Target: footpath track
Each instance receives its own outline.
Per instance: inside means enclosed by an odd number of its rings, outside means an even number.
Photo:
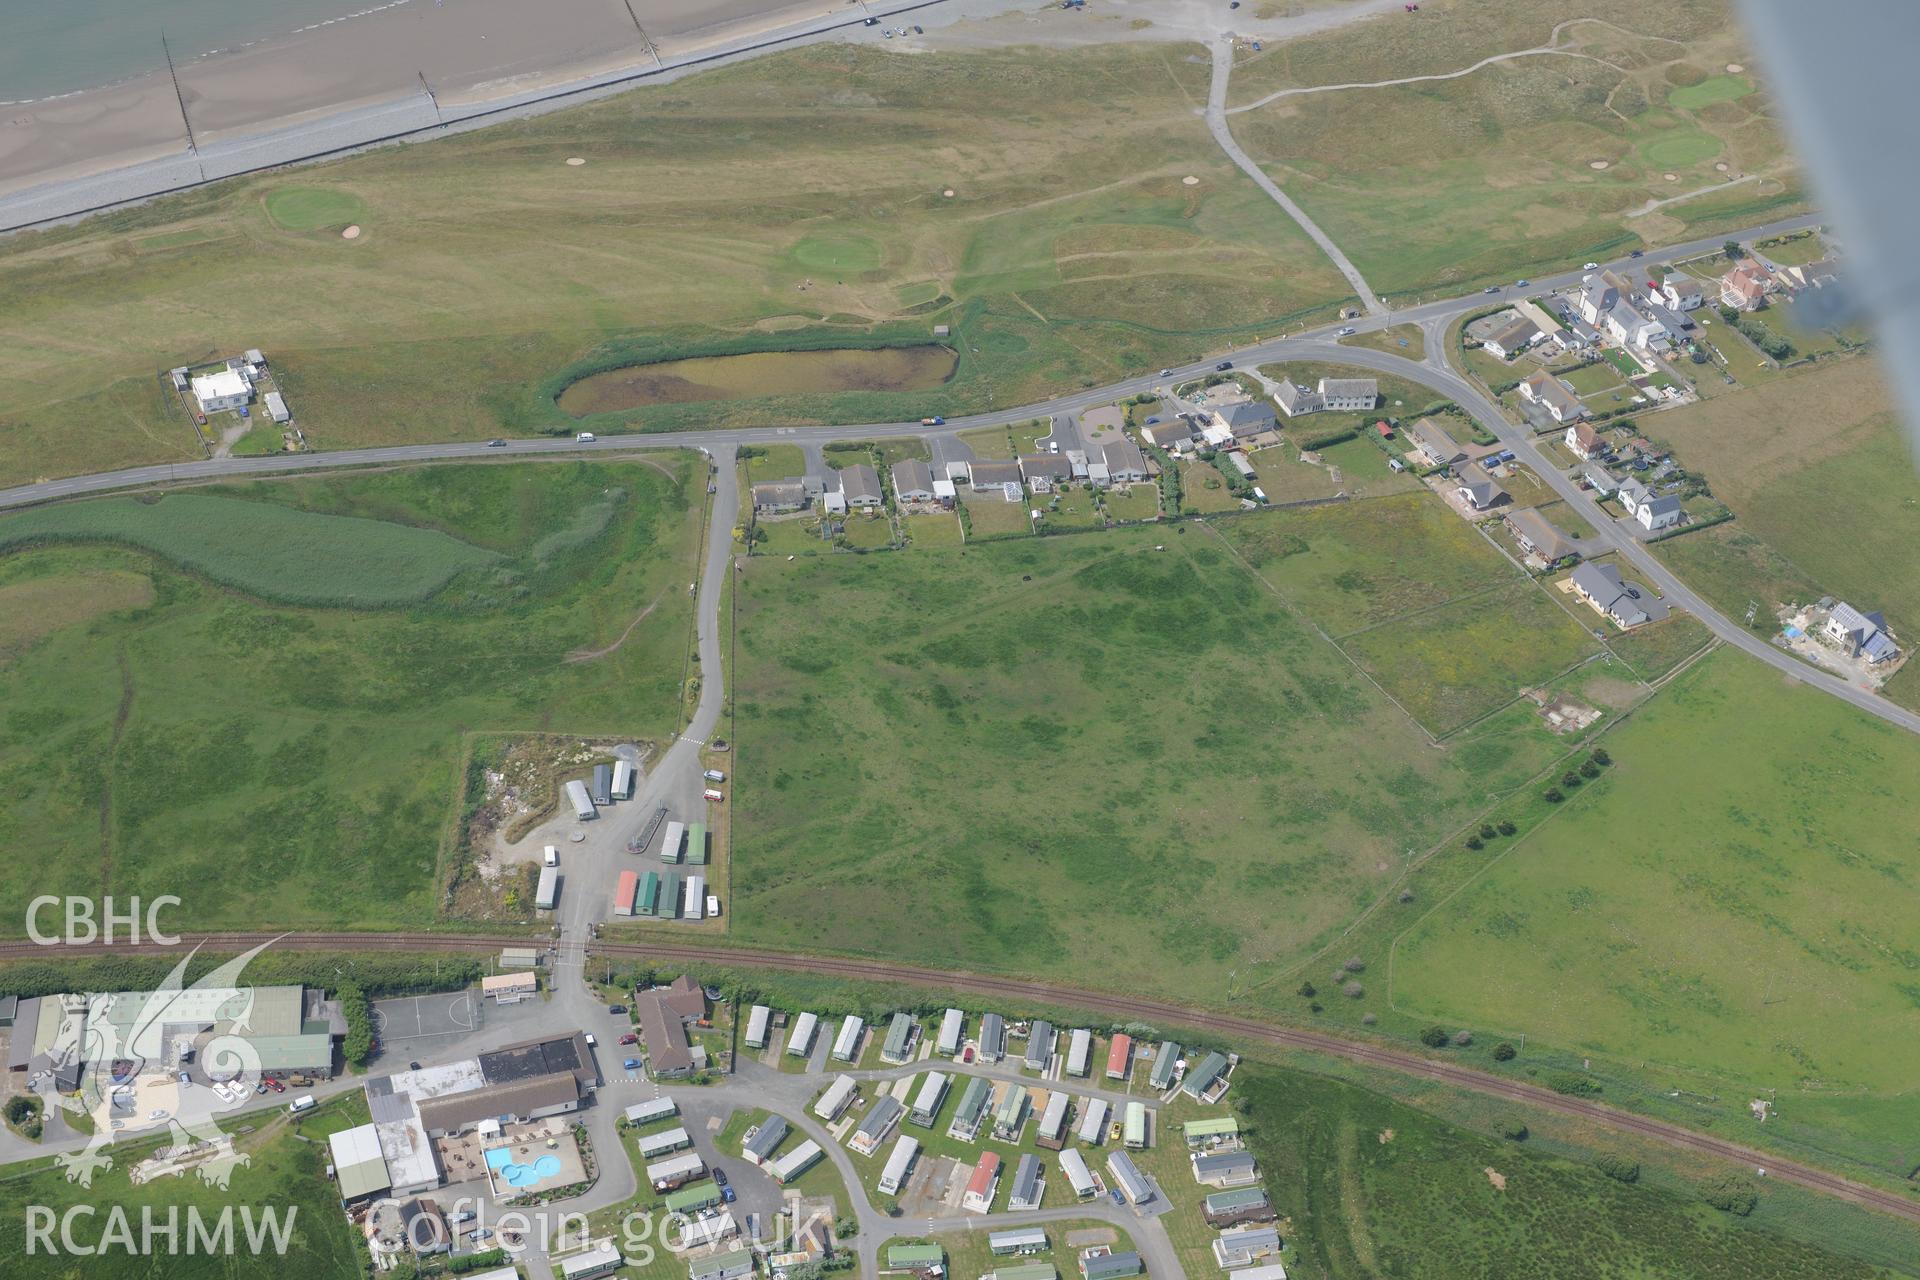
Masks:
[[[1920,1224],[1920,1198],[1876,1188],[1815,1167],[1670,1123],[1535,1085],[1362,1040],[1311,1030],[1280,1026],[1230,1014],[1137,996],[1102,993],[1051,983],[898,964],[886,961],[668,942],[627,943],[595,939],[587,948],[591,956],[789,971],[850,980],[932,987],[1007,1000],[1078,1008],[1123,1020],[1214,1032],[1230,1043],[1255,1043],[1319,1053],[1457,1087],[1587,1121],[1680,1149],[1718,1157],[1764,1172],[1767,1178],[1815,1190],[1863,1207]],[[244,950],[269,940],[282,949],[318,951],[482,953],[509,947],[551,943],[551,934],[263,933],[183,934],[178,944],[101,942],[50,947],[26,941],[0,941],[0,959],[48,959],[79,954],[179,954],[181,946],[197,946],[214,953]]]

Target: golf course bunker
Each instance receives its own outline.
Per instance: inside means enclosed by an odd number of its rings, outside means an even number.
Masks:
[[[951,377],[959,359],[953,350],[935,343],[902,347],[754,353],[668,361],[623,367],[591,375],[568,386],[558,398],[559,408],[574,417],[657,405],[801,394],[829,394],[854,391],[907,391],[937,388]]]

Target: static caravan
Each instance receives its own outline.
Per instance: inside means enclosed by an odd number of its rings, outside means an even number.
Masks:
[[[625,1109],[624,1116],[629,1124],[637,1126],[656,1122],[678,1115],[677,1101],[669,1097],[663,1097],[631,1105]]]
[[[691,875],[687,878],[685,918],[698,920],[703,917],[703,911],[706,894],[706,878],[702,875]]]
[[[912,1058],[919,1031],[917,1020],[907,1012],[898,1012],[893,1015],[881,1051],[882,1060],[895,1064],[904,1064]]]
[[[1135,1101],[1127,1103],[1124,1115],[1124,1145],[1130,1149],[1142,1149],[1148,1144],[1148,1115],[1146,1109],[1142,1103]]]
[[[1097,1188],[1083,1156],[1078,1150],[1070,1148],[1060,1151],[1059,1158],[1061,1169],[1077,1199],[1084,1200],[1092,1198],[1097,1193]]]
[[[997,1063],[1004,1057],[1006,1046],[1006,1033],[1004,1020],[1000,1014],[988,1013],[983,1016],[978,1046],[978,1058],[984,1063]]]
[[[682,887],[682,878],[676,873],[668,872],[662,876],[660,892],[657,902],[657,917],[661,919],[679,919]]]
[[[593,800],[597,805],[610,805],[612,801],[612,767],[606,764],[597,764],[592,769],[590,793]]]
[[[1066,1144],[1069,1097],[1065,1092],[1054,1091],[1050,1093],[1048,1101],[1042,1112],[1036,1139],[1037,1145],[1045,1149],[1060,1150]]]
[[[860,1155],[871,1155],[888,1138],[904,1116],[905,1106],[892,1096],[882,1096],[874,1102],[849,1142],[850,1148]]]
[[[758,1125],[743,1139],[741,1156],[757,1166],[764,1166],[773,1160],[775,1154],[789,1133],[789,1124],[783,1117],[772,1115]]]
[[[831,1051],[833,1057],[842,1061],[851,1063],[857,1058],[862,1035],[864,1031],[864,1021],[858,1015],[847,1015],[843,1020]]]
[[[991,1232],[988,1241],[991,1253],[996,1256],[1010,1256],[1046,1251],[1049,1242],[1044,1227],[1024,1227]]]
[[[815,1114],[830,1124],[844,1112],[854,1096],[856,1085],[852,1077],[842,1074],[829,1085],[814,1107]]]
[[[1050,1065],[1054,1047],[1055,1032],[1050,1023],[1044,1020],[1035,1020],[1031,1026],[1024,1063],[1027,1069],[1043,1071]]]
[[[878,1181],[878,1188],[883,1194],[895,1195],[904,1184],[911,1170],[919,1149],[919,1142],[911,1136],[901,1136],[896,1142]]]
[[[1177,1068],[1182,1046],[1178,1042],[1168,1041],[1161,1041],[1156,1052],[1149,1078],[1151,1087],[1158,1092],[1164,1090],[1171,1086]]]
[[[564,789],[567,800],[571,805],[579,821],[593,820],[597,812],[588,792],[586,784],[580,780],[576,779],[566,782]]]
[[[744,1041],[749,1048],[764,1049],[768,1041],[771,1018],[771,1009],[767,1006],[757,1004],[751,1007]]]
[[[1155,1197],[1155,1191],[1124,1151],[1116,1151],[1109,1154],[1106,1166],[1112,1185],[1122,1192],[1126,1199],[1135,1206],[1151,1202]]]
[[[942,1056],[951,1057],[959,1053],[965,1024],[965,1016],[962,1010],[955,1008],[948,1008],[944,1013],[936,1045],[937,1052]]]
[[[641,879],[635,902],[635,915],[653,917],[658,915],[661,880],[659,873],[649,870]]]
[[[697,865],[706,865],[709,861],[708,838],[707,828],[705,822],[695,822],[688,825],[686,858],[689,863]]]
[[[646,1177],[656,1191],[672,1190],[705,1175],[707,1169],[704,1159],[697,1153],[689,1153],[646,1165]]]
[[[611,785],[611,797],[616,800],[631,800],[635,778],[635,772],[632,764],[624,759],[614,762]]]
[[[636,914],[635,904],[639,886],[639,874],[631,869],[621,870],[618,876],[613,906],[613,914],[620,916],[632,916]]]
[[[768,1171],[777,1183],[784,1184],[798,1177],[823,1157],[823,1151],[816,1141],[809,1139],[791,1152],[775,1161]]]
[[[670,863],[681,862],[685,831],[684,824],[678,821],[669,821],[665,827],[665,833],[661,849],[661,860]]]
[[[986,1079],[978,1076],[969,1078],[948,1128],[948,1136],[967,1142],[974,1141],[992,1098],[992,1084]]]
[[[811,1012],[802,1012],[797,1017],[787,1041],[787,1053],[792,1056],[803,1057],[810,1056],[818,1023],[817,1015]]]
[[[536,908],[540,910],[553,910],[557,905],[560,873],[556,867],[545,867],[541,871],[536,890]]]
[[[642,1157],[650,1159],[688,1148],[691,1144],[691,1136],[684,1127],[677,1127],[659,1133],[644,1135],[637,1140],[637,1147]]]
[[[908,1122],[920,1127],[932,1126],[948,1091],[950,1080],[945,1073],[935,1071],[928,1073],[918,1090],[908,1115]]]
[[[1008,1211],[1034,1210],[1040,1208],[1044,1192],[1043,1168],[1038,1157],[1032,1153],[1023,1153],[1017,1164],[1008,1204]]]
[[[1105,1137],[1106,1127],[1109,1111],[1109,1103],[1104,1099],[1089,1099],[1083,1109],[1077,1135],[1084,1144],[1097,1146],[1101,1144]]]
[[[1077,1029],[1071,1032],[1067,1060],[1066,1070],[1069,1075],[1083,1078],[1089,1074],[1092,1036],[1089,1030]]]

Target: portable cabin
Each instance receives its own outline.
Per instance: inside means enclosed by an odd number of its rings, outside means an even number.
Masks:
[[[579,779],[567,781],[564,788],[565,794],[579,821],[588,821],[594,819],[597,812],[588,792],[586,784]]]
[[[612,798],[616,800],[631,800],[635,779],[635,771],[631,762],[622,759],[616,761],[613,767],[611,790]]]
[[[757,1004],[751,1007],[745,1035],[745,1042],[749,1048],[764,1049],[768,1041],[771,1018],[771,1010],[767,1005]]]
[[[540,910],[552,910],[556,907],[559,888],[559,870],[554,867],[546,867],[541,870],[537,885],[535,907]]]
[[[941,1056],[951,1057],[959,1053],[966,1018],[962,1010],[949,1007],[944,1013],[936,1044],[936,1050]]]
[[[685,835],[685,825],[678,821],[669,821],[666,825],[660,856],[664,862],[677,863],[681,862]]]
[[[639,884],[639,874],[630,868],[619,872],[614,898],[613,911],[616,916],[632,916],[636,914],[636,901]]]
[[[707,827],[704,822],[694,822],[689,825],[687,833],[687,845],[686,858],[689,863],[697,865],[706,865],[709,861],[709,852]]]
[[[790,1055],[798,1057],[807,1057],[811,1052],[818,1022],[817,1015],[811,1012],[801,1012],[796,1019],[793,1028],[788,1038],[786,1051]]]
[[[604,806],[612,803],[612,767],[603,763],[594,765],[591,776],[591,796],[596,804]]]

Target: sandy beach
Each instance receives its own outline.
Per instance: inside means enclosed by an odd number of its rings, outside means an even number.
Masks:
[[[656,55],[668,62],[852,11],[843,0],[632,0],[632,12],[619,0],[409,0],[402,4],[179,65],[180,92],[195,142],[204,150],[289,131],[292,126],[334,116],[358,119],[363,126],[417,127],[434,123],[422,77],[445,107],[471,107],[654,63]],[[0,197],[145,164],[190,181],[194,173],[230,171],[230,165],[198,166],[188,156],[188,130],[167,74],[162,70],[121,84],[5,108],[0,127]]]

